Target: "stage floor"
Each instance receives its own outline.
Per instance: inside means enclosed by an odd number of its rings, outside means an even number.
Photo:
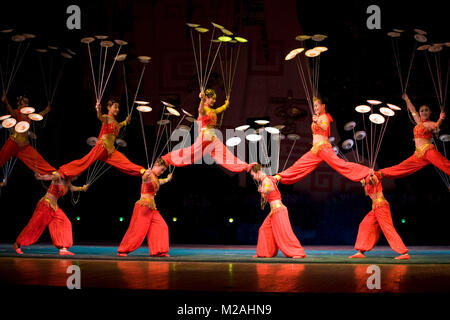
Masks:
[[[73,264],[80,267],[82,288],[162,290],[167,291],[240,292],[313,293],[450,293],[450,247],[410,247],[411,260],[407,261],[392,260],[397,254],[387,247],[378,247],[367,255],[366,259],[347,259],[355,251],[349,246],[306,246],[307,259],[286,259],[281,253],[275,258],[253,258],[255,246],[224,246],[172,245],[170,251],[170,257],[158,258],[148,257],[148,248],[142,247],[127,257],[116,257],[117,246],[105,246],[85,245],[71,247],[74,256],[59,256],[56,249],[50,245],[35,245],[23,248],[24,255],[18,256],[13,250],[11,244],[1,244],[0,249],[0,284],[7,286],[65,287],[69,274],[66,269]],[[368,289],[367,280],[372,274],[368,268],[371,264],[380,267],[380,289]]]

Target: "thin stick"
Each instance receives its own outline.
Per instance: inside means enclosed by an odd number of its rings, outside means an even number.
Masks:
[[[139,113],[140,117],[141,131],[142,133],[144,145],[146,158],[147,162],[147,168],[149,168],[149,162],[148,149],[146,139],[144,126],[142,114],[141,112]]]
[[[124,80],[124,84],[126,99],[127,111],[127,115],[130,115],[130,109],[129,102],[128,89],[127,85],[126,76],[125,64],[126,63],[122,62],[123,72]]]
[[[93,65],[91,52],[90,48],[90,44],[88,43],[87,42],[88,51],[90,62],[91,69],[93,82],[94,84],[94,88],[96,99],[97,102],[98,100],[98,93],[97,89],[96,80],[94,74],[94,70]]]
[[[191,41],[194,55],[196,67],[197,72],[197,76],[199,85],[200,90],[202,85],[201,83],[200,74],[197,58],[194,42],[192,30],[192,28],[190,28]]]
[[[104,85],[103,89],[101,93],[100,100],[103,95],[110,77],[115,65],[116,61],[117,58],[120,52],[122,46],[120,45],[115,57],[113,60],[113,62],[108,75]]]
[[[142,69],[140,78],[138,84],[135,94],[133,101],[133,106],[134,104],[134,100],[135,102],[139,91],[142,80],[146,66],[146,64],[143,64],[143,68]],[[131,113],[132,114],[134,110],[134,108],[132,108]]]

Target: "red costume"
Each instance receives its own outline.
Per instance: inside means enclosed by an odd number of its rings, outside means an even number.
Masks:
[[[379,173],[375,173],[378,178],[377,184],[373,185],[369,183],[369,177],[368,177],[362,181],[366,194],[370,196],[379,193],[379,197],[375,199],[372,198],[372,210],[368,213],[360,224],[356,242],[355,249],[362,252],[370,251],[377,243],[382,230],[391,248],[399,254],[404,254],[408,252],[402,240],[394,228],[389,204],[382,194],[381,176]]]
[[[169,239],[168,226],[156,208],[154,199],[149,199],[140,197],[141,199],[135,203],[135,205],[131,221],[128,229],[118,249],[119,254],[123,253],[127,254],[139,248],[147,235],[149,250],[151,256],[166,256],[169,251]],[[154,197],[159,189],[159,180],[152,172],[145,183],[144,180],[141,187],[141,194],[150,194]]]
[[[293,231],[289,219],[288,210],[281,202],[281,195],[277,187],[275,177],[268,176],[263,180],[263,184],[268,179],[270,184],[273,186],[273,190],[266,194],[263,193],[263,197],[270,203],[279,200],[277,204],[271,206],[271,215],[268,215],[259,229],[257,248],[256,252],[258,257],[275,257],[278,253],[279,248],[286,257],[305,257],[306,255],[303,248]]]
[[[217,116],[214,110],[208,108],[203,116],[199,109],[199,116],[196,122],[202,127],[199,131],[199,135],[194,144],[189,147],[173,151],[161,157],[167,165],[172,165],[176,167],[180,167],[189,165],[195,163],[202,158],[204,154],[210,154],[218,164],[232,172],[241,172],[245,170],[249,171],[252,165],[250,165],[236,157],[228,149],[214,134],[215,127],[217,123]]]
[[[49,164],[29,143],[28,136],[28,132],[20,133],[16,132],[12,127],[13,132],[8,139],[0,151],[0,168],[12,157],[16,156],[28,167],[34,172],[37,172],[42,175],[52,174],[56,169]],[[22,114],[19,109],[15,109],[12,115],[18,122],[23,121],[31,122],[27,115]]]
[[[443,156],[438,152],[433,144],[429,142],[416,149],[414,154],[399,164],[386,168],[380,170],[384,177],[392,179],[401,178],[412,174],[421,169],[425,166],[431,164],[437,167],[448,175],[450,175],[450,161]],[[427,129],[421,121],[414,127],[414,137],[415,139],[419,138],[432,140],[432,131]]]
[[[79,175],[97,160],[105,162],[113,166],[125,174],[135,176],[141,176],[145,170],[142,166],[137,165],[128,160],[124,155],[116,150],[114,146],[115,139],[119,133],[120,128],[125,125],[125,122],[119,123],[112,117],[108,115],[103,115],[102,125],[97,144],[92,149],[87,155],[80,159],[75,160],[60,167],[58,171],[62,177],[72,178]],[[111,123],[107,123],[108,118],[113,121]]]
[[[53,182],[48,189],[47,193],[38,203],[32,217],[26,226],[17,238],[16,243],[20,246],[27,246],[33,244],[38,240],[47,225],[48,225],[52,241],[55,247],[67,249],[73,245],[72,234],[72,228],[71,223],[65,214],[58,206],[57,202],[49,196],[53,196],[56,200],[68,192],[68,186],[63,184],[57,184]]]
[[[306,153],[289,168],[277,174],[281,177],[281,183],[286,184],[292,184],[301,180],[314,170],[324,161],[331,167],[342,175],[354,182],[358,182],[369,174],[370,170],[369,168],[352,162],[348,162],[338,157],[335,153],[330,143],[324,140],[314,144],[311,150]],[[329,137],[330,129],[330,125],[327,129],[323,129],[318,125],[312,122],[312,133],[316,135],[321,135],[327,138]],[[326,114],[330,122],[333,121],[330,115]]]

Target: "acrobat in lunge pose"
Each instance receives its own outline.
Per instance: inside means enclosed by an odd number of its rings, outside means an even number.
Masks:
[[[259,230],[256,255],[255,257],[275,257],[278,253],[279,248],[286,257],[295,258],[306,258],[305,252],[299,241],[293,231],[289,219],[288,211],[281,201],[281,195],[277,187],[277,182],[275,178],[271,176],[267,176],[261,169],[261,165],[257,164],[252,167],[250,172],[252,176],[259,184],[258,190],[265,201],[269,203],[271,210],[261,226]]]
[[[394,228],[389,204],[383,194],[381,181],[382,177],[381,173],[375,172],[361,181],[366,193],[372,200],[372,210],[368,213],[360,224],[357,237],[355,248],[358,252],[348,258],[365,258],[364,252],[370,251],[377,243],[382,230],[391,248],[401,255],[394,258],[400,260],[409,259],[408,249],[405,246],[402,240]]]
[[[107,106],[108,114],[101,114],[101,107],[99,103],[96,104],[97,117],[102,123],[102,125],[97,144],[92,149],[88,154],[79,160],[75,160],[60,167],[58,173],[63,177],[73,177],[79,175],[98,159],[111,165],[126,174],[134,176],[141,176],[145,171],[144,167],[134,164],[121,153],[115,149],[114,144],[117,136],[121,128],[129,124],[131,118],[130,114],[123,122],[119,123],[115,120],[119,112],[119,103],[114,100],[109,100]]]
[[[233,155],[221,141],[215,136],[215,130],[217,123],[217,115],[225,111],[229,107],[229,102],[227,99],[224,105],[215,109],[213,107],[216,101],[216,95],[213,89],[208,89],[200,94],[201,100],[199,108],[199,115],[197,121],[200,127],[199,137],[195,140],[194,144],[189,147],[173,151],[161,157],[168,165],[172,165],[176,167],[186,166],[194,163],[202,157],[204,153],[209,153],[214,159],[216,163],[233,172],[241,172],[245,170],[249,171],[253,164],[248,164]]]
[[[49,174],[56,170],[30,145],[28,137],[28,131],[22,133],[16,132],[14,128],[12,128],[13,131],[0,151],[0,168],[12,157],[16,156],[29,168],[34,172],[44,175]],[[17,122],[26,121],[30,124],[31,120],[28,115],[21,112],[22,109],[28,107],[29,101],[27,97],[19,97],[17,103],[17,109],[13,109],[9,103],[5,94],[2,97],[2,101],[6,106],[11,117],[15,118]],[[49,104],[43,111],[39,113],[42,116],[46,115],[51,109],[51,106]]]
[[[407,104],[408,110],[411,112],[415,122],[414,133],[415,145],[416,149],[414,154],[399,164],[386,168],[380,170],[384,177],[394,179],[404,177],[414,173],[430,163],[440,169],[448,175],[450,175],[450,161],[440,154],[436,149],[431,140],[433,134],[440,126],[445,118],[445,113],[441,112],[438,122],[433,122],[429,120],[431,112],[429,107],[426,105],[422,105],[419,109],[419,115],[416,110],[406,93],[402,96]]]
[[[31,245],[37,241],[47,226],[48,226],[52,241],[54,246],[59,249],[59,255],[73,255],[73,253],[67,250],[73,245],[72,231],[72,227],[71,223],[63,211],[58,205],[57,200],[69,191],[87,191],[88,185],[81,187],[72,186],[71,182],[75,179],[63,179],[54,175],[42,175],[36,174],[36,178],[40,180],[52,180],[51,184],[43,198],[41,198],[37,205],[32,217],[20,234],[13,245],[17,254],[23,254],[21,247]]]
[[[159,158],[156,161],[151,170],[147,169],[142,177],[141,198],[136,202],[129,227],[118,249],[118,256],[124,256],[140,247],[147,235],[150,256],[155,256],[159,257],[168,256],[169,248],[169,239],[168,226],[157,209],[154,198],[159,189],[159,186],[168,182],[172,179],[172,173],[165,179],[158,178],[167,168],[164,161]]]
[[[331,116],[325,111],[325,105],[320,98],[314,98],[314,109],[313,122],[311,126],[313,137],[313,147],[290,167],[274,176],[284,184],[292,184],[302,179],[314,170],[324,161],[335,170],[352,181],[357,182],[369,175],[370,171],[369,168],[352,162],[348,162],[338,157],[333,150],[331,145],[328,140],[330,133],[330,125],[333,120]]]

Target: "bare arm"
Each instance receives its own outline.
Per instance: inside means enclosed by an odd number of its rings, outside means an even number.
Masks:
[[[95,108],[96,109],[97,117],[99,120],[103,122],[103,116],[101,112],[101,106],[99,101],[97,101]]]
[[[119,128],[121,128],[127,125],[131,122],[131,114],[129,114],[124,121],[120,122],[119,124]]]
[[[408,110],[410,111],[413,117],[416,124],[420,122],[421,122],[420,118],[415,107],[412,103],[407,94],[405,93],[402,97],[405,101],[407,105]]]
[[[323,130],[327,130],[330,124],[329,121],[328,117],[325,115],[318,116],[314,115],[313,116],[313,122]]]
[[[163,179],[159,179],[159,184],[162,185],[171,181],[173,176],[172,173],[169,173],[167,177],[168,178]]]
[[[215,109],[215,113],[218,114],[219,114],[225,111],[229,106],[229,100],[227,99],[224,104],[225,105],[223,105],[220,107]]]
[[[2,102],[6,105],[8,111],[13,117],[15,114],[15,112],[9,103],[8,99],[7,98],[6,94],[3,94],[2,98]]]
[[[38,114],[40,114],[40,115],[44,116],[50,112],[51,110],[51,106],[49,103],[46,108]]]
[[[38,180],[49,181],[53,181],[60,180],[61,178],[61,176],[56,172],[53,173],[48,175],[42,175],[38,173],[35,173],[35,178]]]
[[[81,191],[86,192],[89,187],[89,184],[85,184],[83,187],[75,186],[71,184],[70,183],[69,189],[70,187],[70,191],[76,192],[74,191],[83,192]]]

